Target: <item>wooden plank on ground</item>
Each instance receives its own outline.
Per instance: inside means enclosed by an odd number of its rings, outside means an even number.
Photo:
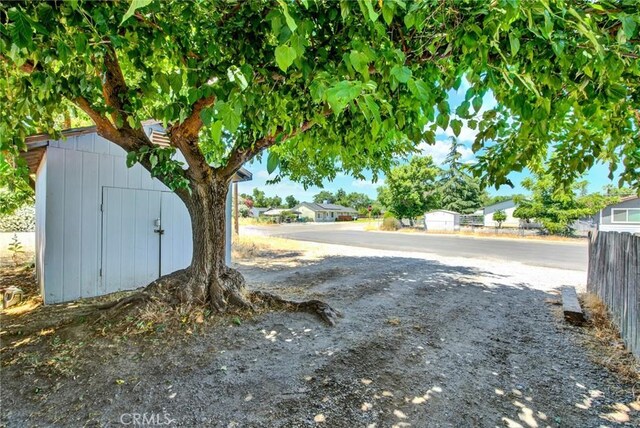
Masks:
[[[575,288],[571,287],[562,287],[562,293],[563,311],[565,320],[573,324],[579,325],[585,322],[585,317],[579,302]]]

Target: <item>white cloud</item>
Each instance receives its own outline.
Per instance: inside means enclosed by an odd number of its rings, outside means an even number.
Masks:
[[[432,145],[423,142],[418,147],[423,155],[429,155],[433,158],[435,165],[442,165],[444,162],[451,148],[451,143],[447,140],[438,140]],[[457,149],[461,154],[461,161],[465,162],[469,160],[473,157],[473,153],[471,149],[465,146],[461,146]]]
[[[270,174],[265,170],[260,170],[255,174],[254,178],[268,179]]]

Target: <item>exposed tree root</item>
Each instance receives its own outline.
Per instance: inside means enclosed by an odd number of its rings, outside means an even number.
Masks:
[[[342,317],[341,313],[330,306],[326,303],[319,300],[311,300],[298,302],[285,299],[271,293],[260,291],[254,291],[249,294],[254,302],[272,305],[279,305],[289,310],[297,312],[306,312],[317,315],[319,317],[325,322],[334,327],[338,317]]]
[[[218,276],[213,278],[191,273],[188,269],[180,270],[164,276],[151,283],[141,291],[114,301],[95,306],[99,309],[104,310],[108,309],[115,310],[129,305],[146,303],[155,300],[163,301],[172,306],[187,304],[195,306],[202,306],[209,305],[214,313],[223,313],[232,308],[256,311],[256,306],[277,307],[296,312],[307,312],[316,315],[329,325],[334,326],[337,320],[342,314],[324,302],[317,300],[312,300],[299,302],[288,300],[271,293],[260,291],[246,292],[244,277],[237,270],[225,267],[222,273]]]

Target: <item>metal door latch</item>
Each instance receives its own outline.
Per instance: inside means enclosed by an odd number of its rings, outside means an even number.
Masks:
[[[155,225],[154,232],[160,234],[158,235],[163,235],[165,231],[161,227],[161,222],[160,218],[156,218],[154,222],[154,227]]]

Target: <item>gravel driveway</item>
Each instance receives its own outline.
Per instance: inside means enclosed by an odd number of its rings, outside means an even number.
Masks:
[[[252,287],[266,289],[296,299],[320,298],[345,313],[335,328],[325,327],[310,315],[297,313],[266,313],[247,320],[223,323],[173,343],[147,347],[137,343],[115,348],[95,346],[86,365],[71,376],[56,379],[46,378],[33,373],[2,370],[3,424],[9,427],[36,426],[119,426],[132,421],[132,414],[157,415],[172,426],[259,427],[496,427],[571,427],[638,426],[639,411],[630,388],[604,369],[592,363],[580,343],[581,329],[566,326],[558,315],[558,307],[547,302],[558,297],[551,291],[562,285],[583,286],[585,273],[471,259],[460,259],[336,246],[308,244],[314,256],[295,250],[252,259],[239,265]]]

